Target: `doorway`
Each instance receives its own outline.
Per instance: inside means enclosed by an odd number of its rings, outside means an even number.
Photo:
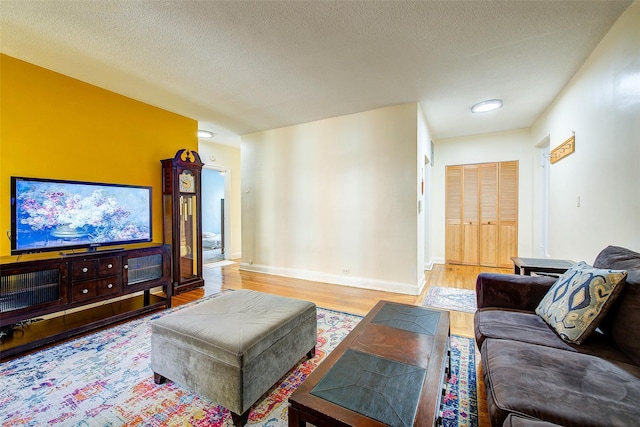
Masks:
[[[213,169],[206,167],[202,169],[202,232],[203,264],[221,261],[225,259],[225,209],[224,205],[226,184],[226,171]]]

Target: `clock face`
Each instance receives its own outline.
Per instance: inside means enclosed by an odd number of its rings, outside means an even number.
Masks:
[[[191,193],[195,192],[195,179],[194,175],[187,171],[185,171],[179,175],[179,186],[180,192],[186,192]]]

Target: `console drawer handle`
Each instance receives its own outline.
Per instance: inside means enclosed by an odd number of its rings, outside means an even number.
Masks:
[[[130,267],[128,265],[124,265],[124,269],[126,270]]]
[[[107,266],[108,269],[111,269],[113,266],[110,262]]]
[[[110,282],[107,286],[107,288],[111,289],[113,286],[112,282],[111,284]]]
[[[87,294],[89,292],[88,289],[87,290],[86,288],[82,290],[83,295],[84,294]]]
[[[82,272],[85,273],[89,272],[88,271],[88,268],[84,267],[83,269],[82,267]]]

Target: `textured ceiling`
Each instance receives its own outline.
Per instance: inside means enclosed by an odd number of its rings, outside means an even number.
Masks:
[[[130,97],[199,120],[201,128],[208,128],[217,133],[216,138],[233,140],[238,135],[410,102],[421,102],[434,139],[529,127],[555,98],[631,1],[338,1],[109,1],[21,1],[1,0],[0,4],[1,52]],[[504,109],[481,115],[471,115],[470,105],[489,98],[503,98]]]

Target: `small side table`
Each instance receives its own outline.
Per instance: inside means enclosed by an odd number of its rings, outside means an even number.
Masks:
[[[510,257],[514,264],[514,273],[521,275],[531,275],[532,272],[541,273],[547,273],[562,274],[568,270],[576,262],[569,260],[539,258],[530,258]]]

